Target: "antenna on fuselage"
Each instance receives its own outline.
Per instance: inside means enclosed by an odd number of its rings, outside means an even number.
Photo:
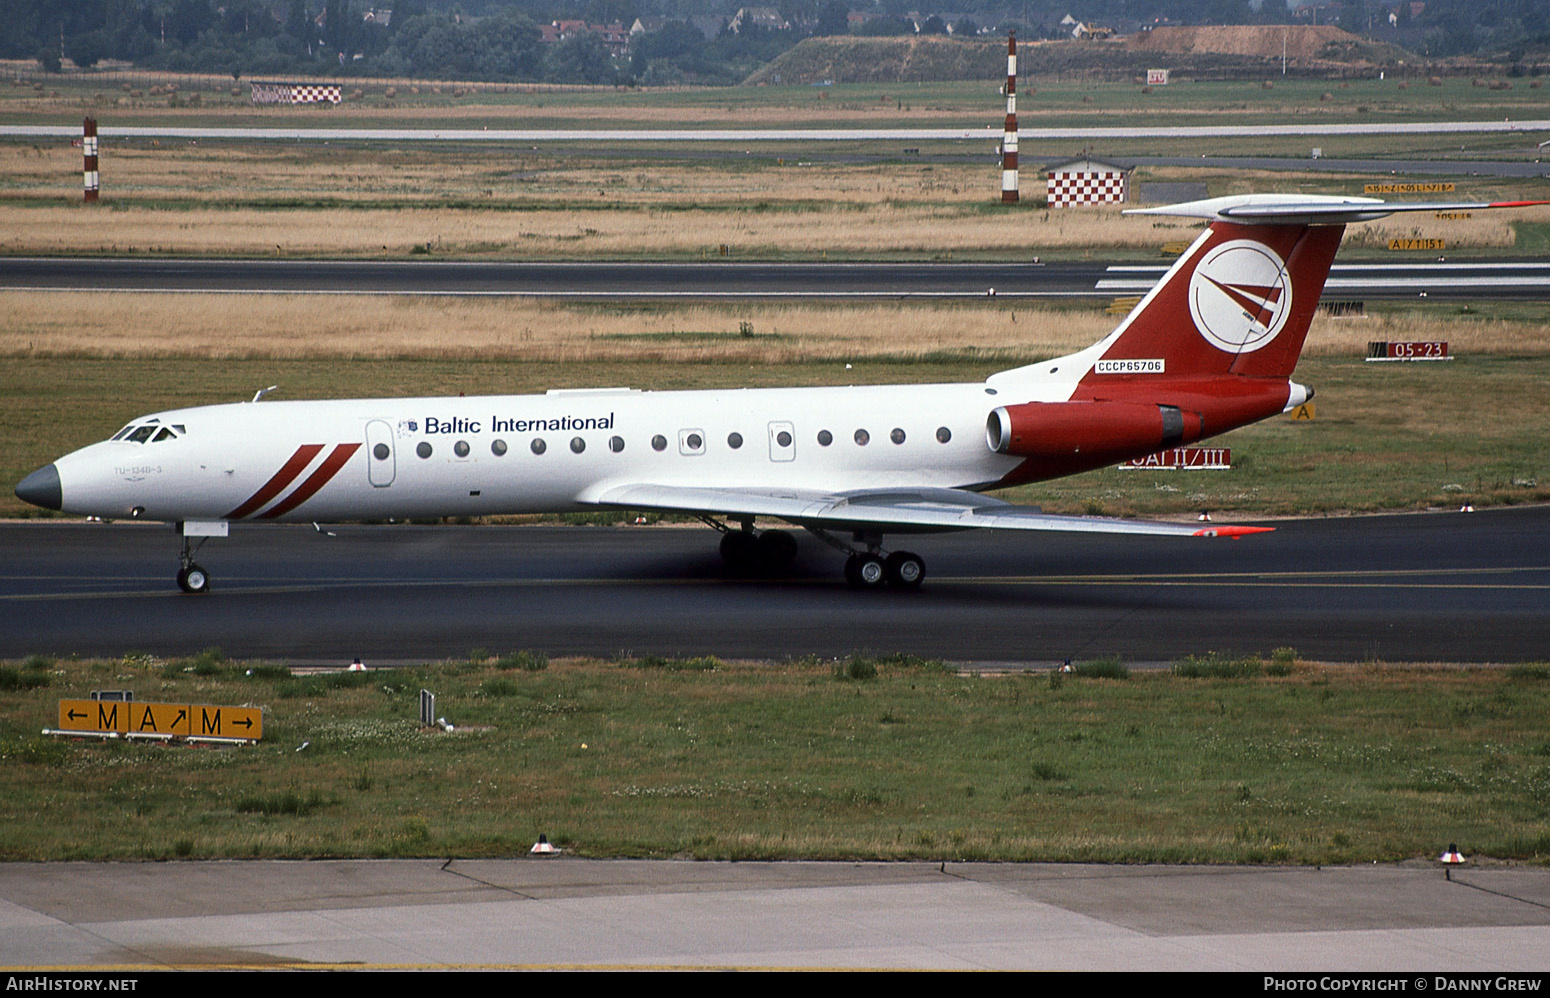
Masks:
[[[267,394],[277,389],[278,385],[272,385],[265,388],[261,389],[256,392],[251,401],[255,403],[259,401]]]

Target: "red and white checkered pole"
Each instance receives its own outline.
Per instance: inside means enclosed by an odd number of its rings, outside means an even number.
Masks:
[[[83,123],[83,139],[82,143],[84,159],[83,175],[84,185],[84,201],[90,203],[98,201],[99,193],[99,172],[97,123],[94,118],[86,117]]]
[[[1007,82],[1005,88],[1007,102],[1004,135],[1002,146],[1002,203],[1014,203],[1019,202],[1017,152],[1016,85],[1016,58],[1015,31],[1009,33]]]

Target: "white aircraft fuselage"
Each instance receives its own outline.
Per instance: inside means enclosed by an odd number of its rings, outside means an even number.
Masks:
[[[624,389],[554,391],[541,395],[258,402],[196,407],[150,414],[125,427],[168,427],[160,441],[157,428],[142,443],[121,437],[88,446],[56,460],[62,511],[90,516],[178,521],[254,520],[274,522],[518,514],[592,509],[611,488],[638,482],[711,488],[785,488],[804,491],[897,488],[981,489],[995,484],[1018,467],[1020,458],[994,453],[986,444],[986,414],[1012,399],[983,383],[653,392]]]

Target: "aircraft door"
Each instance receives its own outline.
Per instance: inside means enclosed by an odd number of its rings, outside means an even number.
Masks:
[[[368,454],[367,464],[369,480],[374,487],[381,488],[388,487],[393,483],[396,473],[396,444],[392,429],[388,423],[379,419],[373,419],[366,424],[366,442]]]
[[[768,425],[770,459],[775,462],[789,462],[794,460],[795,454],[795,444],[794,425],[788,421],[771,421]]]

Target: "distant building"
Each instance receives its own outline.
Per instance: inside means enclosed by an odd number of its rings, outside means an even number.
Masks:
[[[775,7],[746,7],[738,10],[729,24],[731,32],[740,34],[745,27],[756,27],[774,30],[790,30],[790,25]]]
[[[1115,164],[1089,159],[1081,159],[1050,167],[1047,171],[1047,203],[1050,208],[1109,203],[1122,203],[1128,200],[1129,170]]]
[[[620,23],[603,24],[589,24],[583,20],[567,19],[554,21],[547,25],[539,25],[540,44],[555,44],[585,34],[597,35],[614,59],[623,58],[628,54],[632,32]]]

